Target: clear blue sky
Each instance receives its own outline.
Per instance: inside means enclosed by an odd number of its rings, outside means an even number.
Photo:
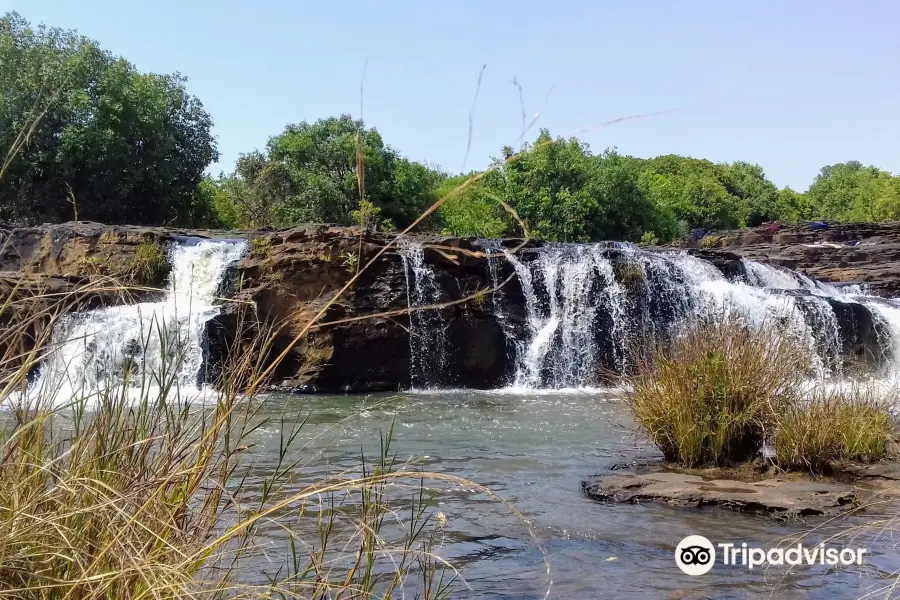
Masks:
[[[18,11],[29,20],[78,30],[148,72],[181,72],[214,118],[221,158],[214,171],[231,169],[238,154],[262,146],[287,123],[360,111],[359,86],[366,58],[364,119],[402,154],[456,171],[463,167],[468,131],[468,117],[480,68],[487,65],[475,110],[473,140],[467,167],[480,167],[519,137],[522,117],[514,76],[522,83],[528,119],[540,112],[538,124],[557,135],[579,134],[597,153],[608,146],[639,156],[678,153],[720,161],[743,160],[760,163],[775,183],[805,189],[822,165],[852,159],[900,172],[900,3],[891,1],[632,1],[536,2],[532,0],[435,2],[430,0],[313,2],[292,0],[0,0],[0,8]],[[593,125],[622,116],[667,110],[677,111],[602,128]]]

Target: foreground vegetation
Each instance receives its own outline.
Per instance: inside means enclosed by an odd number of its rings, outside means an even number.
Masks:
[[[761,327],[744,323],[737,317],[720,314],[691,326],[684,334],[641,355],[629,382],[632,390],[627,399],[635,418],[666,459],[686,467],[727,466],[757,458],[766,442],[774,445],[774,462],[783,468],[821,472],[840,461],[875,461],[885,457],[896,428],[883,394],[860,385],[845,389],[808,389],[809,353],[773,322]]]
[[[390,431],[384,433],[379,456],[362,458],[360,469],[306,484],[300,484],[307,459],[299,429],[261,418],[259,389],[265,377],[261,362],[267,353],[266,335],[233,350],[216,394],[199,398],[188,396],[177,379],[187,349],[175,330],[156,321],[146,329],[138,355],[155,351],[166,357],[165,366],[149,374],[132,367],[103,376],[98,389],[70,391],[54,385],[52,379],[28,382],[44,352],[53,350],[51,332],[71,305],[71,297],[40,297],[11,294],[0,307],[0,597],[35,599],[289,598],[446,597],[455,575],[435,553],[441,545],[444,517],[428,508],[433,493],[424,486],[427,479],[468,486],[470,482],[393,463]],[[254,470],[254,438],[264,427],[281,431],[276,464]],[[281,532],[281,544],[272,545],[273,531]]]
[[[407,227],[437,199],[469,179],[470,174],[456,174],[403,157],[373,129],[347,115],[288,125],[261,150],[249,150],[238,159],[233,171],[210,179],[203,171],[218,158],[211,118],[180,76],[145,74],[75,32],[32,26],[14,12],[0,19],[0,147],[13,149],[0,170],[0,219],[40,224],[80,218],[105,222],[155,225],[239,227],[285,226],[303,222],[331,222],[389,229]],[[498,204],[499,199],[515,210],[533,236],[564,241],[619,240],[665,242],[697,228],[728,229],[776,220],[790,222],[814,219],[873,221],[900,219],[900,179],[885,171],[853,161],[825,166],[805,193],[775,186],[759,165],[746,162],[722,163],[674,155],[646,159],[624,156],[611,149],[594,155],[580,139],[555,138],[545,129],[531,145],[501,148],[488,173],[419,224],[419,229],[463,236],[497,237],[522,234],[520,223]],[[358,174],[365,163],[362,185]]]

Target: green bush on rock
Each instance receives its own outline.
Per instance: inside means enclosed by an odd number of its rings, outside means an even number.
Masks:
[[[773,322],[754,326],[732,316],[720,314],[699,322],[667,344],[658,344],[639,357],[634,372],[629,376],[630,392],[626,398],[636,420],[668,460],[687,468],[729,466],[756,458],[765,442],[770,442],[775,450],[774,463],[783,468],[822,473],[839,461],[873,462],[886,457],[896,426],[883,396],[874,389],[856,385],[847,390],[807,387],[810,353]]]
[[[808,355],[774,327],[755,328],[736,319],[720,315],[694,325],[668,344],[657,345],[637,361],[635,372],[630,377],[631,392],[628,397],[628,403],[636,419],[667,459],[686,467],[721,466],[751,459],[757,455],[767,435],[774,430],[778,416],[793,399],[809,364]]]

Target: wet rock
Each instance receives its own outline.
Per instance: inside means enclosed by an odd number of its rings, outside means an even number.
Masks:
[[[857,498],[855,490],[850,484],[825,483],[780,479],[768,479],[753,483],[724,479],[705,479],[699,476],[658,470],[650,473],[619,473],[604,476],[582,484],[584,493],[593,500],[632,503],[659,501],[679,506],[693,507],[716,506],[744,512],[769,514],[784,518],[819,515],[830,516],[846,512],[855,506]]]
[[[267,334],[264,322],[279,327],[271,348],[271,359],[287,351],[274,370],[271,387],[299,392],[317,391],[344,392],[394,391],[410,387],[410,322],[405,268],[393,236],[354,228],[309,225],[252,236],[251,250],[239,266],[242,287],[233,295],[233,302],[208,324],[205,346],[209,378],[219,377],[234,348],[246,348],[252,339]],[[477,388],[501,387],[506,381],[513,366],[507,361],[506,338],[494,315],[494,300],[487,296],[464,302],[459,301],[492,286],[484,252],[472,240],[434,236],[415,236],[424,247],[425,263],[433,267],[441,301],[449,305],[432,312],[445,341],[446,368],[436,370],[434,384],[442,387],[463,386]],[[511,318],[524,313],[524,302],[517,281],[505,286],[496,301],[509,305]],[[335,302],[338,293],[356,274],[357,266],[372,263]],[[316,325],[306,330],[311,320],[322,311]],[[235,332],[241,322],[252,331]],[[255,318],[247,319],[248,309]]]
[[[815,279],[846,284],[867,284],[874,293],[891,297],[900,295],[900,222],[881,223],[849,223],[831,224],[829,229],[813,231],[804,226],[785,226],[774,232],[764,227],[714,233],[718,240],[711,248],[703,250],[709,257],[732,255],[782,266],[795,270]],[[697,249],[703,241],[682,241],[676,246]]]
[[[139,245],[149,239],[163,244],[191,238],[249,238],[251,242],[249,254],[225,277],[218,294],[230,299],[207,325],[202,341],[205,364],[202,381],[213,382],[220,379],[231,358],[263,336],[273,336],[264,365],[281,355],[269,382],[273,388],[300,392],[391,391],[410,387],[411,347],[406,274],[393,235],[324,224],[306,224],[280,230],[236,231],[190,230],[78,222],[36,227],[0,226],[0,270],[57,281],[57,286],[107,275],[115,277],[127,273]],[[495,261],[493,277],[483,247],[474,239],[419,235],[414,238],[424,246],[424,262],[433,270],[443,308],[434,311],[436,329],[443,337],[444,367],[432,369],[435,387],[497,388],[507,384],[513,376],[515,341],[506,334],[527,328],[526,300],[516,276],[494,293],[463,300],[513,275],[513,268],[504,260]],[[746,278],[742,257],[795,267],[810,275],[833,281],[865,281],[881,292],[900,289],[900,223],[875,225],[851,225],[821,233],[788,227],[775,234],[753,230],[721,234],[716,249],[690,248],[691,254],[710,262],[733,281]],[[661,334],[676,315],[677,301],[661,285],[677,275],[664,272],[645,274],[630,261],[631,250],[612,242],[602,249],[635,310],[621,317],[627,330],[639,336],[649,322]],[[879,324],[865,306],[829,300],[837,317],[842,353],[855,357],[867,367],[884,363]],[[620,364],[619,350],[611,343],[613,329],[623,325],[607,315],[599,315],[594,325],[598,378]],[[517,255],[524,264],[538,257],[542,242],[529,240]],[[103,298],[102,302],[117,303],[149,299],[145,292]],[[524,240],[511,239],[498,242],[505,249],[517,248]],[[98,305],[97,299],[70,305],[72,311]],[[371,265],[341,294],[359,267],[372,261]],[[864,240],[853,248],[842,246],[843,240]],[[603,292],[595,281],[594,294]]]

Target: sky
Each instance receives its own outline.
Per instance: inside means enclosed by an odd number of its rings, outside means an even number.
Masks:
[[[439,2],[424,0],[313,2],[294,0],[0,0],[1,11],[15,10],[30,21],[79,31],[145,71],[184,74],[189,91],[200,99],[213,118],[221,158],[210,172],[231,171],[238,154],[261,148],[287,124],[349,113],[379,130],[386,142],[405,156],[454,172],[485,167],[504,145],[516,146],[522,141],[524,105],[525,140],[533,140],[543,126],[555,136],[577,135],[599,153],[607,148],[642,157],[673,153],[720,161],[743,160],[760,164],[775,183],[805,190],[823,165],[853,160],[900,172],[900,34],[900,4],[891,0],[835,1],[574,1],[494,0]],[[637,118],[604,124],[629,115]]]

